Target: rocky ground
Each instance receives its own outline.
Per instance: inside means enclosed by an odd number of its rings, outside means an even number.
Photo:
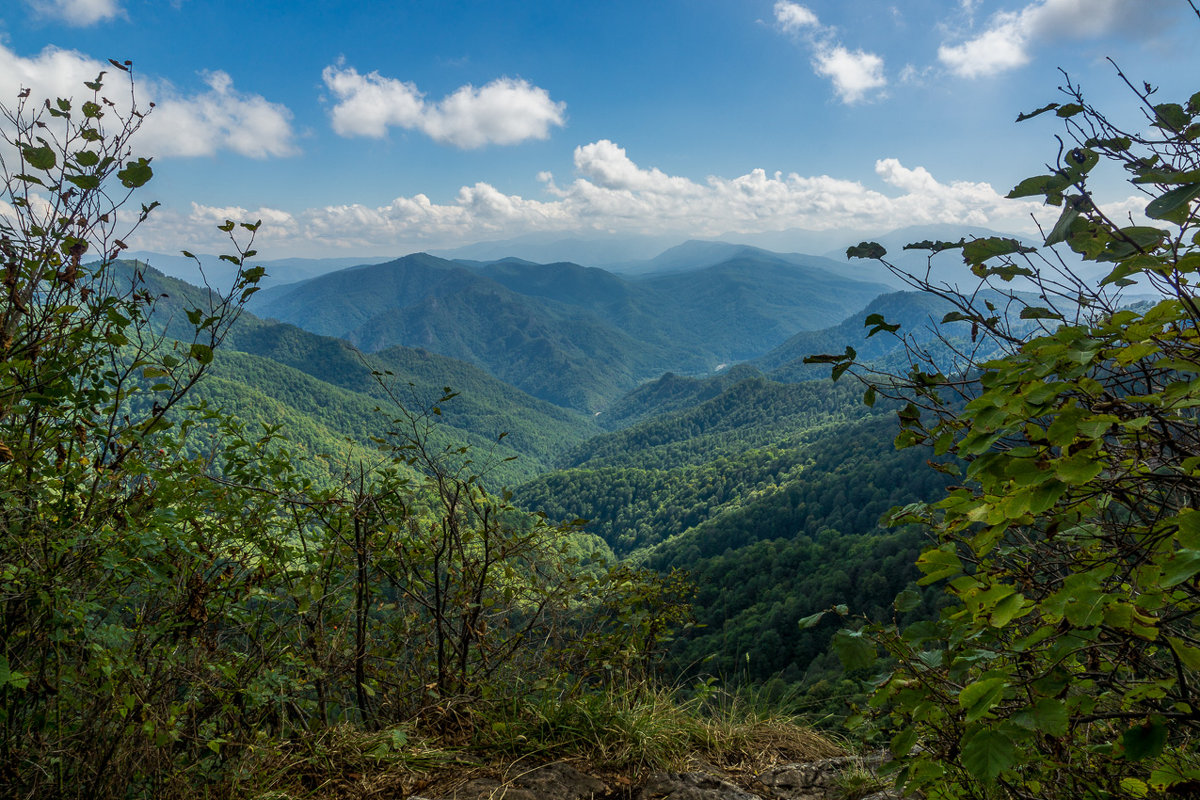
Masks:
[[[714,768],[699,767],[689,773],[655,772],[637,781],[621,776],[599,776],[585,773],[566,763],[558,762],[534,767],[515,765],[504,774],[477,776],[463,782],[451,781],[441,786],[432,784],[416,793],[402,796],[412,800],[900,800],[901,796],[873,774],[879,758],[841,757],[806,763],[783,764],[752,774],[740,774]]]

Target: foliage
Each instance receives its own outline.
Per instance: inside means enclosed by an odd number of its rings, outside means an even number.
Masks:
[[[1038,253],[1005,238],[915,244],[933,252],[958,251],[983,285],[1032,285],[1039,296],[1035,302],[1011,293],[1006,304],[909,279],[955,305],[946,318],[970,326],[971,339],[1001,348],[1001,355],[981,360],[960,349],[962,371],[915,359],[910,373],[889,380],[860,371],[881,394],[905,396],[898,446],[927,445],[960,458],[965,470],[943,501],[904,507],[894,519],[927,525],[936,539],[918,558],[923,584],[941,584],[950,602],[938,618],[906,627],[875,626],[842,632],[839,649],[848,666],[868,666],[880,647],[897,662],[881,680],[870,704],[893,728],[893,767],[904,785],[929,797],[1012,798],[1190,796],[1199,784],[1200,680],[1200,518],[1197,408],[1200,404],[1200,312],[1194,294],[1200,266],[1200,146],[1200,93],[1183,103],[1157,102],[1153,86],[1131,87],[1148,126],[1137,133],[1117,127],[1068,80],[1065,103],[1049,104],[1023,119],[1053,111],[1064,123],[1069,141],[1048,173],[1020,182],[1010,197],[1039,196],[1062,211],[1045,244],[1061,244],[1107,271],[1096,288],[1047,251]],[[1112,218],[1094,202],[1091,187],[1101,166],[1120,166],[1146,199],[1147,225]],[[1155,299],[1131,306],[1121,303],[1121,289],[1135,285],[1155,292]],[[882,248],[866,242],[850,254],[885,259]],[[895,603],[902,612],[917,599],[906,592]]]
[[[44,792],[97,796],[154,771],[171,758],[167,744],[202,745],[209,712],[180,717],[180,705],[196,700],[184,693],[207,643],[200,633],[208,605],[237,597],[255,584],[253,568],[235,546],[226,547],[227,567],[219,565],[206,524],[206,498],[195,492],[196,469],[186,460],[172,467],[179,440],[166,418],[204,372],[261,272],[241,270],[232,296],[187,309],[189,339],[168,341],[147,322],[159,298],[146,291],[140,273],[113,267],[127,232],[145,220],[152,207],[129,211],[129,196],[153,175],[148,159],[131,156],[129,142],[144,118],[134,102],[122,107],[104,97],[102,72],[82,102],[60,99],[36,107],[25,90],[14,107],[0,107],[0,165],[5,191],[0,227],[5,294],[0,306],[0,754],[5,782],[34,795]],[[130,742],[152,742],[158,751],[147,755]],[[227,257],[239,267],[251,250]],[[115,70],[130,72],[130,65],[113,62]]]
[[[579,698],[615,673],[642,676],[682,612],[680,583],[572,558],[587,549],[573,531],[512,507],[506,495],[485,489],[486,467],[466,447],[450,446],[435,426],[449,391],[431,407],[409,410],[390,389],[398,417],[375,437],[382,452],[345,448],[346,462],[313,471],[281,423],[242,423],[205,401],[201,378],[218,364],[234,379],[249,358],[219,356],[263,270],[247,265],[257,224],[222,224],[238,253],[222,257],[239,270],[231,295],[174,287],[169,292],[140,265],[119,261],[118,224],[135,229],[154,209],[129,212],[129,194],[152,177],[150,161],[131,155],[129,143],[144,117],[132,98],[123,106],[105,99],[103,75],[88,84],[90,100],[33,103],[26,91],[1,120],[0,166],[6,185],[0,228],[4,291],[0,315],[0,781],[13,796],[120,798],[235,792],[266,753],[283,752],[289,736],[324,741],[336,729],[390,729],[375,742],[388,755],[404,743],[401,720],[464,734],[533,693]],[[580,658],[582,643],[607,657],[595,663]],[[329,442],[319,431],[296,433],[322,447]],[[207,395],[215,400],[237,383],[228,379]]]

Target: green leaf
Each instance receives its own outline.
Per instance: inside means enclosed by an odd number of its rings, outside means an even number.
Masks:
[[[1191,579],[1200,572],[1200,551],[1188,549],[1181,549],[1174,553],[1170,559],[1163,565],[1161,586],[1169,588],[1176,586]]]
[[[809,629],[815,627],[824,617],[826,613],[825,611],[821,611],[803,618],[798,621],[798,625],[801,630]]]
[[[882,331],[893,332],[899,329],[902,325],[888,323],[885,319],[882,314],[874,313],[867,316],[864,322],[864,327],[871,328],[867,335],[867,339]]]
[[[1103,470],[1103,463],[1094,457],[1082,453],[1059,460],[1055,467],[1055,474],[1062,481],[1069,484],[1085,484],[1099,476]]]
[[[1169,130],[1181,131],[1188,125],[1189,117],[1180,104],[1174,103],[1163,103],[1154,107],[1156,114],[1155,126]]]
[[[1036,252],[1035,248],[1026,246],[1014,239],[1006,237],[987,237],[968,242],[964,245],[963,256],[966,263],[974,265],[980,264],[993,257]]]
[[[1008,193],[1007,198],[1012,199],[1035,196],[1044,196],[1061,195],[1064,189],[1071,185],[1069,178],[1062,175],[1040,175],[1024,179]]]
[[[912,589],[905,589],[896,596],[893,605],[896,610],[902,613],[914,610],[921,605],[921,597],[919,593]]]
[[[1012,739],[1001,731],[988,728],[981,728],[964,741],[961,754],[963,765],[971,775],[979,780],[989,782],[993,781],[1005,770],[1012,766],[1017,760],[1016,748]]]
[[[1053,736],[1065,736],[1069,728],[1069,716],[1065,705],[1061,700],[1054,698],[1041,698],[1034,706],[1033,715],[1037,728]]]
[[[27,164],[32,168],[43,171],[48,171],[54,168],[57,163],[55,151],[49,146],[44,144],[37,147],[27,145],[21,148],[22,156]]]
[[[843,629],[835,633],[831,643],[836,654],[846,670],[853,670],[870,667],[877,659],[877,652],[874,644],[860,631],[851,631]]]
[[[864,241],[858,245],[849,247],[846,252],[846,257],[849,259],[859,258],[870,259],[882,259],[886,254],[887,250],[877,243]]]
[[[1058,594],[1065,592],[1064,615],[1070,624],[1079,628],[1089,628],[1099,624],[1103,619],[1105,606],[1109,598],[1096,587],[1083,587],[1072,590],[1067,588]],[[1043,604],[1049,606],[1049,599]]]
[[[1155,249],[1167,236],[1166,232],[1160,229],[1146,226],[1128,226],[1118,231],[1137,249],[1147,251]]]
[[[990,615],[990,623],[993,627],[1002,628],[1006,626],[1014,619],[1027,613],[1027,602],[1024,596],[1018,592],[1005,597],[996,604]]]
[[[202,365],[207,365],[211,363],[213,359],[213,353],[212,348],[206,345],[198,343],[191,344],[189,352],[189,357],[195,360]]]
[[[9,686],[19,690],[24,689],[28,686],[29,678],[21,672],[11,670],[8,658],[0,654],[0,689]]]
[[[1179,186],[1154,199],[1147,205],[1145,210],[1146,216],[1155,219],[1162,219],[1177,209],[1186,206],[1200,194],[1200,182]]]
[[[1200,649],[1190,645],[1178,638],[1169,636],[1165,638],[1172,650],[1183,664],[1188,668],[1192,670],[1200,670]]]
[[[1058,108],[1060,104],[1056,102],[1052,102],[1029,113],[1020,113],[1016,119],[1016,122],[1022,122],[1033,118],[1047,112]]]
[[[1058,220],[1046,238],[1044,244],[1049,246],[1066,241],[1071,232],[1072,224],[1080,217],[1080,212],[1074,202],[1069,202],[1064,205],[1063,210]]]
[[[955,553],[949,550],[937,549],[930,549],[923,552],[918,559],[917,566],[926,575],[918,581],[919,585],[927,585],[948,577],[962,573],[962,562]]]
[[[83,175],[70,175],[66,176],[66,180],[85,191],[92,191],[100,187],[101,182],[99,176],[95,175],[81,174]]]
[[[966,722],[973,722],[986,714],[1000,701],[1009,682],[1006,676],[981,679],[968,685],[961,690],[958,699],[959,704],[966,713]]]
[[[126,188],[138,188],[145,185],[154,175],[148,158],[138,158],[137,160],[129,164],[117,173],[117,177]]]
[[[1062,319],[1062,315],[1044,307],[1031,306],[1027,306],[1021,309],[1019,317],[1026,320],[1049,319]]]
[[[1155,757],[1161,754],[1166,743],[1167,735],[1167,727],[1160,722],[1149,721],[1145,723],[1133,726],[1122,735],[1122,743],[1124,747],[1124,755],[1127,760],[1134,761]]]
[[[1121,779],[1120,784],[1121,789],[1133,798],[1142,798],[1147,796],[1150,790],[1149,786],[1146,782],[1136,778],[1127,777]]]

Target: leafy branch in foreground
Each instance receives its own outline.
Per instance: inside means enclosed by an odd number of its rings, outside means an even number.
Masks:
[[[129,102],[107,99],[103,73],[86,83],[87,98],[34,101],[25,89],[12,107],[0,105],[0,248],[4,288],[0,300],[0,765],[0,783],[19,796],[107,796],[156,774],[180,752],[194,754],[216,739],[213,720],[221,709],[203,672],[225,670],[230,681],[240,678],[232,658],[202,659],[217,644],[208,623],[210,612],[253,588],[259,575],[252,555],[214,530],[212,515],[221,505],[181,450],[188,424],[173,425],[171,413],[206,371],[262,271],[240,270],[233,294],[180,310],[188,320],[182,339],[168,339],[154,319],[163,298],[150,293],[139,266],[118,261],[124,241],[153,211],[154,204],[130,210],[131,194],[152,178],[151,160],[133,155],[129,143],[145,119],[134,98],[130,64],[112,62],[129,80]],[[239,247],[238,267],[250,253]]]
[[[942,584],[950,602],[938,618],[906,627],[871,624],[841,633],[835,643],[848,666],[871,666],[882,649],[890,665],[873,694],[867,715],[891,731],[892,768],[904,786],[934,798],[1093,798],[1192,795],[1200,784],[1200,629],[1200,317],[1195,288],[1200,272],[1200,92],[1183,103],[1157,102],[1153,87],[1129,84],[1147,125],[1137,132],[1123,130],[1086,102],[1081,89],[1067,80],[1065,103],[1048,105],[1022,119],[1054,112],[1065,124],[1065,143],[1046,173],[1020,182],[1009,197],[1040,197],[1063,211],[1043,238],[1106,270],[1097,287],[1050,250],[1038,250],[1001,237],[913,245],[931,252],[959,251],[979,283],[971,293],[905,274],[911,285],[954,303],[942,323],[970,329],[969,337],[946,338],[949,365],[910,345],[911,369],[906,375],[882,376],[854,363],[854,353],[823,359],[871,384],[870,392],[904,399],[898,447],[922,445],[958,460],[939,469],[959,471],[960,481],[940,503],[911,505],[894,513],[894,522],[927,525],[932,541],[919,558],[923,585]],[[1146,200],[1144,225],[1111,217],[1092,198],[1092,175],[1099,166],[1121,166]],[[864,242],[847,254],[888,261],[882,246]],[[1121,291],[1134,285],[1153,296],[1126,304]],[[895,603],[900,613],[918,598],[906,592]]]

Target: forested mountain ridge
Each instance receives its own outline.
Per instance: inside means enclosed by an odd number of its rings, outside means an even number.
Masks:
[[[528,395],[467,363],[418,349],[395,347],[366,355],[341,339],[318,335],[289,324],[265,320],[243,310],[215,355],[212,376],[222,387],[200,385],[196,396],[220,400],[223,406],[249,419],[285,424],[296,431],[308,431],[300,441],[319,442],[336,452],[344,452],[347,435],[363,445],[386,431],[397,399],[417,413],[438,405],[436,436],[442,444],[461,442],[504,463],[491,478],[504,483],[523,480],[545,469],[571,444],[581,442],[597,431],[591,418]],[[159,319],[167,335],[182,336],[188,323],[182,310],[210,303],[211,295],[205,290],[145,267],[140,271],[148,290],[159,298]],[[274,418],[260,409],[262,398],[280,405]],[[438,403],[447,388],[458,394],[450,402]]]
[[[263,291],[250,302],[255,312],[346,340],[371,352],[396,344],[417,346],[475,364],[537,397],[580,410],[598,411],[639,383],[670,371],[699,374],[763,353],[796,331],[833,325],[887,288],[846,279],[821,270],[762,255],[741,256],[682,275],[660,275],[632,281],[600,270],[566,263],[540,265],[513,259],[466,266],[424,254],[414,254],[395,261],[331,273],[297,285]]]

